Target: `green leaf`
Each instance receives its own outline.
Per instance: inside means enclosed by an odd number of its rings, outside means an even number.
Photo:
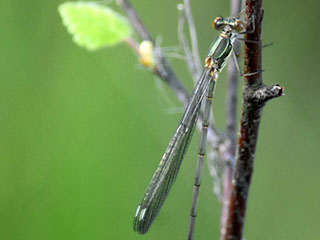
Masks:
[[[132,31],[129,23],[126,18],[107,6],[91,2],[67,2],[59,5],[58,10],[62,18],[64,24],[68,30],[73,35],[73,39],[75,43],[90,50],[95,50],[102,47],[114,45],[129,37]]]

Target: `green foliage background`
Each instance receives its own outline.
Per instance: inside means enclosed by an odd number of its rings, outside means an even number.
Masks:
[[[182,167],[177,181],[161,213],[147,235],[142,236],[132,231],[133,215],[146,187],[181,116],[181,112],[172,115],[168,111],[182,108],[171,92],[155,78],[146,70],[140,67],[134,54],[124,44],[94,52],[88,52],[76,46],[62,24],[56,8],[62,1],[31,1],[2,0],[0,10],[0,68],[0,239],[9,240],[66,239],[70,240],[135,239],[185,239],[186,235],[197,147],[200,135],[196,133]],[[298,1],[265,1],[264,29],[264,43],[274,41],[273,46],[264,50],[264,79],[267,84],[278,83],[285,86],[286,96],[268,103],[264,111],[256,156],[255,169],[248,207],[246,226],[246,239],[272,240],[295,239],[313,240],[319,238],[320,228],[319,152],[319,71],[320,37],[318,28],[319,2],[314,0]],[[177,45],[176,25],[177,21],[176,1],[135,1],[133,3],[155,36],[163,36],[163,46]],[[212,180],[205,168],[196,232],[196,239],[218,239],[220,206],[212,192]],[[211,20],[217,15],[228,16],[228,1],[199,0],[192,3],[199,37],[201,56],[205,55],[211,41],[217,34],[211,27]],[[226,73],[221,75],[213,108],[220,128],[224,128],[225,108]],[[182,62],[172,59],[173,64],[179,76],[192,89],[192,84],[188,72]]]

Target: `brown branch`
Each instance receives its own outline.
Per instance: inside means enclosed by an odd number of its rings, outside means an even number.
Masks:
[[[259,43],[245,43],[245,73],[258,73],[245,77],[244,86],[243,99],[242,116],[240,130],[240,136],[238,140],[238,147],[236,163],[233,176],[231,193],[229,203],[229,207],[226,232],[224,240],[241,240],[243,233],[248,195],[253,169],[253,164],[256,147],[259,126],[261,118],[263,107],[267,101],[273,98],[283,95],[283,88],[278,85],[267,87],[263,84],[261,71],[262,67],[261,34],[262,21],[263,15],[262,4],[262,0],[246,0],[246,5],[247,29],[251,29],[254,22],[254,32],[250,34],[245,34],[245,39],[251,41],[259,41]]]

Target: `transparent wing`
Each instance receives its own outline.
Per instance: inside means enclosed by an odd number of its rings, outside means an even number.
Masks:
[[[189,144],[200,111],[201,101],[210,83],[211,79],[209,70],[205,69],[202,74],[194,90],[193,94],[180,123],[161,160],[159,165],[152,178],[148,186],[142,201],[137,208],[134,220],[134,230],[142,234],[146,233],[157,215],[167,196],[177,176],[181,163]]]

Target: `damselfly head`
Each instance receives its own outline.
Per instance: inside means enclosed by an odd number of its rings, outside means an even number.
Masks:
[[[213,28],[215,28],[217,30],[223,30],[223,29],[225,26],[225,22],[223,17],[217,17],[213,20],[212,24]]]
[[[237,18],[229,18],[217,17],[213,20],[212,25],[214,29],[221,31],[235,31],[239,33],[241,33],[245,31],[245,27],[244,22]]]

